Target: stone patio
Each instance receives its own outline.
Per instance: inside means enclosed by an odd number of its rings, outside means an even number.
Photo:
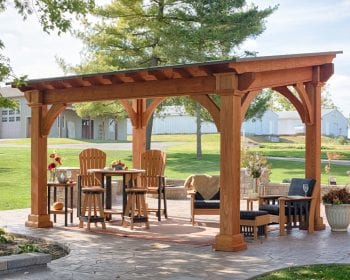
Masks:
[[[248,250],[234,253],[220,252],[215,252],[209,244],[190,242],[171,242],[171,238],[166,241],[161,241],[153,234],[154,238],[131,237],[131,235],[102,234],[94,230],[90,232],[83,230],[78,230],[71,226],[64,228],[61,216],[53,229],[37,229],[25,228],[24,225],[29,209],[0,211],[0,226],[12,232],[25,233],[32,236],[41,237],[67,245],[71,250],[68,256],[51,262],[47,267],[5,275],[2,275],[3,279],[113,279],[195,279],[248,279],[262,273],[288,266],[318,263],[350,263],[349,253],[350,249],[350,232],[344,233],[332,233],[327,225],[326,231],[321,231],[311,235],[304,231],[294,230],[286,236],[280,237],[277,230],[269,230],[268,239],[260,239],[256,241],[247,238]],[[190,200],[168,200],[170,220],[188,222],[190,215]],[[198,219],[201,223],[193,231],[202,229],[217,221],[217,217],[207,217],[203,216]],[[179,224],[172,228],[175,235],[184,230]],[[152,221],[150,229],[162,226]],[[245,208],[245,200],[240,203]],[[208,220],[212,223],[205,224]]]

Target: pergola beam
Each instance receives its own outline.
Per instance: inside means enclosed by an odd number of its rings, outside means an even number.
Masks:
[[[79,88],[59,89],[47,90],[44,95],[43,104],[72,103],[85,101],[84,102],[121,99],[131,99],[138,98],[142,92],[142,98],[162,97],[181,96],[215,93],[215,78],[211,76],[206,77],[184,78],[178,81],[174,80],[150,81],[142,83],[129,83],[94,86],[87,87],[82,90]]]

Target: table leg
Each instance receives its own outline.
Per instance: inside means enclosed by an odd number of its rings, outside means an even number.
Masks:
[[[106,209],[112,209],[112,195],[111,176],[106,176]]]
[[[65,200],[64,204],[65,208],[65,215],[64,213],[65,219],[65,226],[67,226],[67,217],[68,201],[68,192],[67,194],[68,189],[67,191],[68,186],[66,184],[64,188],[65,196]]]
[[[48,186],[47,201],[48,216],[49,214],[50,216],[50,202],[51,198],[50,197],[50,192],[51,188],[52,187]]]
[[[70,215],[70,222],[73,223],[73,187],[70,187],[70,207],[72,211]]]
[[[126,176],[127,175],[123,174],[123,184],[122,182],[123,186],[122,185],[123,193],[123,203],[122,201],[123,205],[122,210],[123,214],[122,214],[124,217],[124,213],[126,208],[127,201],[126,186],[127,188],[126,183]]]
[[[56,202],[57,198],[57,190],[55,186],[54,187],[54,202]],[[56,223],[56,214],[54,214],[54,223]]]

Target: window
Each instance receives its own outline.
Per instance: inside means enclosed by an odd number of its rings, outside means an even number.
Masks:
[[[7,117],[2,117],[2,122],[7,122]]]
[[[2,116],[7,116],[8,115],[8,111],[6,110],[2,110]]]
[[[16,122],[20,121],[20,117],[18,115],[16,118]]]
[[[15,121],[15,117],[9,117],[9,122],[14,122]]]
[[[14,115],[15,113],[15,111],[13,110],[9,110],[9,115]]]

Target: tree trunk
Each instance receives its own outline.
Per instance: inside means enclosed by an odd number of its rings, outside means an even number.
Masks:
[[[201,115],[200,117],[201,108],[200,104],[197,103],[196,106],[196,125],[197,131],[196,131],[197,149],[197,159],[202,159],[202,151],[201,134]]]

